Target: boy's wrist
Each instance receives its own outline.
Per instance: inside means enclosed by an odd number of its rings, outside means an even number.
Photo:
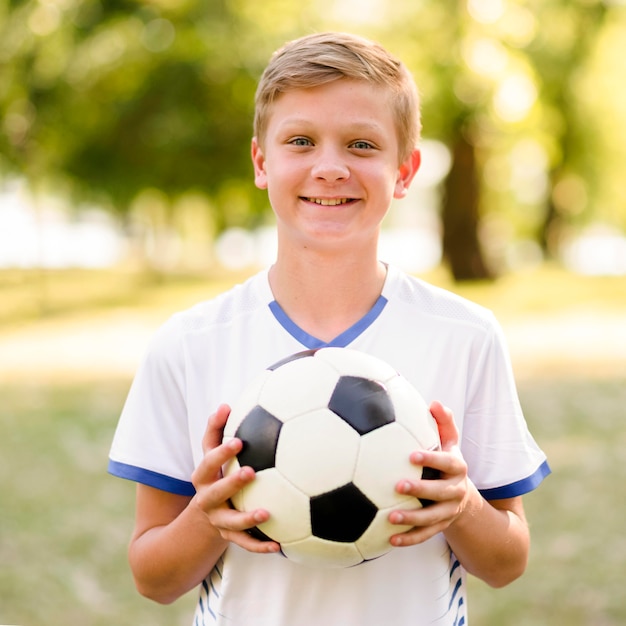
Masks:
[[[463,531],[466,529],[471,531],[473,526],[480,521],[480,517],[485,505],[488,504],[476,487],[470,478],[466,479],[467,485],[467,489],[465,497],[459,507],[459,511],[456,517],[448,528],[453,532],[458,531]]]

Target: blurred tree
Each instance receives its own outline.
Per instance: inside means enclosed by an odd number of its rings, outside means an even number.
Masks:
[[[253,188],[249,155],[254,89],[271,52],[285,40],[323,27],[350,30],[379,39],[411,65],[421,87],[427,136],[446,142],[454,161],[444,187],[442,213],[444,253],[456,279],[489,277],[492,267],[485,261],[481,243],[481,222],[490,205],[509,217],[516,202],[525,213],[529,203],[518,200],[528,177],[515,181],[515,145],[536,137],[550,158],[550,192],[544,220],[536,220],[545,247],[562,218],[596,159],[589,113],[593,98],[580,99],[580,73],[609,14],[624,10],[608,0],[396,0],[392,5],[381,0],[324,0],[299,4],[284,0],[182,0],[0,0],[0,177],[12,171],[29,178],[32,185],[62,182],[77,198],[94,199],[125,216],[136,207],[158,206],[152,221],[162,223],[189,204],[183,198],[207,196],[212,203],[193,203],[195,211],[210,210],[215,231],[230,225],[252,225],[263,219],[267,198]],[[498,205],[486,182],[486,169],[504,198]],[[537,152],[526,150],[524,158],[538,171]]]
[[[593,52],[597,39],[603,28],[608,10],[605,0],[553,0],[549,3],[533,0],[531,8],[542,26],[527,51],[539,77],[541,102],[543,110],[543,125],[555,143],[549,170],[549,192],[546,196],[546,206],[537,237],[545,254],[553,255],[557,254],[563,226],[573,214],[582,212],[594,195],[594,185],[598,178],[592,156],[597,150],[597,116],[587,107],[579,91],[580,78]]]
[[[472,76],[468,82],[466,65],[463,60],[462,49],[471,22],[464,0],[447,0],[449,14],[454,16],[450,30],[451,40],[446,48],[447,56],[440,60],[439,81],[439,91],[425,108],[426,115],[435,106],[440,110],[436,118],[440,136],[449,146],[452,158],[451,170],[445,180],[442,208],[443,242],[443,254],[449,265],[453,276],[456,281],[491,278],[493,274],[485,261],[481,243],[479,238],[481,182],[480,163],[476,153],[479,127],[476,120],[485,108],[484,88]],[[466,93],[462,88],[464,77],[467,82]],[[469,91],[471,95],[462,96]]]
[[[452,167],[444,185],[442,212],[444,254],[457,280],[489,277],[504,257],[500,250],[486,262],[482,246],[481,227],[484,215],[495,207],[494,196],[502,195],[501,208],[505,205],[508,219],[517,204],[521,223],[534,221],[535,236],[544,249],[580,204],[583,196],[591,199],[598,177],[596,128],[600,120],[594,119],[593,106],[602,96],[582,98],[581,77],[610,12],[624,12],[624,5],[606,0],[425,0],[390,10],[383,37],[411,63],[422,89],[426,134],[446,142],[452,155]],[[486,165],[490,165],[489,182],[501,191],[497,194],[487,194]],[[546,203],[543,219],[531,206]],[[505,245],[491,240],[490,247],[501,248]],[[542,172],[544,156],[548,172]]]
[[[466,0],[430,0],[416,4],[407,4],[404,13],[390,12],[390,21],[386,25],[384,39],[392,41],[392,45],[415,71],[422,96],[423,116],[427,136],[439,139],[447,145],[452,157],[452,165],[444,184],[442,204],[443,253],[455,280],[491,278],[492,272],[485,261],[479,234],[481,206],[481,162],[477,153],[482,131],[481,121],[489,104],[490,88],[487,80],[469,67],[464,57],[464,50],[473,36],[474,20],[468,11]]]
[[[626,85],[624,63],[626,56],[626,2],[608,6],[603,30],[599,34],[590,58],[586,61],[584,75],[575,81],[577,95],[590,115],[581,120],[583,124],[593,121],[594,145],[591,154],[593,179],[592,196],[585,205],[585,189],[579,189],[575,178],[566,182],[559,191],[560,199],[569,208],[576,225],[593,221],[609,225],[622,233],[626,233],[626,187],[623,181],[623,172],[626,161]],[[579,198],[578,205],[571,200]],[[584,208],[582,214],[575,209]]]
[[[124,215],[142,189],[159,188],[171,198],[195,189],[213,197],[226,196],[235,184],[252,187],[249,158],[253,97],[261,61],[238,43],[245,42],[247,25],[224,0],[155,0],[151,2],[81,0],[44,3],[36,2],[5,3],[3,7],[5,18],[0,34],[0,57],[3,67],[0,107],[6,132],[0,149],[4,156],[3,169],[11,167],[34,181],[61,174],[80,198],[99,198]],[[217,229],[232,221],[227,202],[214,204]],[[259,201],[251,207],[257,213],[263,209]]]

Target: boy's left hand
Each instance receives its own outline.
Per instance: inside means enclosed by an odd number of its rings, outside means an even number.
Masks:
[[[429,408],[438,425],[441,444],[441,451],[422,451],[411,453],[410,461],[416,465],[430,467],[440,471],[440,478],[435,480],[402,480],[396,486],[397,492],[411,495],[417,498],[432,500],[433,504],[426,507],[413,510],[398,510],[390,513],[389,519],[392,524],[413,526],[408,531],[392,536],[391,543],[395,546],[408,546],[421,543],[449,527],[461,514],[465,508],[470,492],[467,466],[459,447],[459,435],[451,411],[438,402],[432,402]]]

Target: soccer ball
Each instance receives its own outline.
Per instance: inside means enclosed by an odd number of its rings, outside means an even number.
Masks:
[[[294,561],[312,566],[347,567],[379,557],[391,550],[390,537],[411,527],[390,524],[387,516],[394,509],[416,509],[429,503],[396,492],[395,485],[401,479],[437,478],[436,470],[414,466],[409,460],[410,452],[419,449],[439,449],[440,443],[437,426],[424,401],[416,389],[383,360],[351,349],[331,347],[297,353],[269,367],[244,392],[232,409],[224,431],[225,441],[235,436],[243,441],[242,451],[223,468],[226,476],[244,466],[250,466],[256,471],[256,478],[232,498],[232,506],[241,511],[263,508],[270,512],[270,520],[249,531],[256,538],[279,542],[283,555]]]

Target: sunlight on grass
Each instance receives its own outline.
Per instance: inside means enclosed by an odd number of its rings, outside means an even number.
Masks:
[[[0,311],[0,329],[48,317],[57,317],[73,313],[101,311],[119,308],[147,308],[174,311],[216,294],[245,279],[250,273],[219,272],[209,275],[164,276],[159,274],[113,270],[62,270],[56,271],[10,270],[0,272],[0,293],[3,305]],[[507,317],[537,313],[545,314],[569,308],[600,308],[606,311],[626,311],[626,276],[589,277],[570,273],[557,266],[546,265],[536,270],[506,275],[495,282],[485,281],[454,283],[447,271],[441,267],[424,275],[425,280],[453,291],[495,310],[499,316]]]
[[[71,270],[12,270],[0,271],[0,293],[3,305],[0,309],[0,330],[3,326],[9,328],[45,318],[57,318],[65,315],[123,308],[163,307],[172,302],[176,306],[183,306],[224,290],[243,277],[239,274],[221,273],[217,275],[199,276],[164,276],[156,273],[115,270],[93,270],[75,269]]]

